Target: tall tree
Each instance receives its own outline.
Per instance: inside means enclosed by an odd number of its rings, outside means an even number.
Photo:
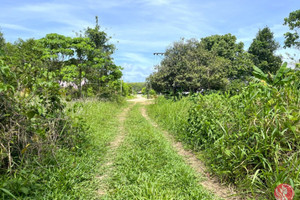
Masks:
[[[85,31],[85,36],[89,38],[95,45],[95,48],[100,50],[110,55],[114,52],[115,48],[116,47],[112,44],[110,44],[108,43],[111,38],[107,36],[107,33],[103,31],[100,30],[100,26],[98,20],[98,16],[96,16],[96,24],[94,28],[92,28],[88,27]]]
[[[93,50],[94,50],[94,46],[91,42],[89,38],[76,37],[75,39],[74,37],[72,43],[71,48],[75,50],[74,51],[76,56],[73,60],[76,62],[74,63],[77,67],[79,73],[78,74],[78,79],[77,83],[79,91],[79,94],[78,94],[81,99],[82,95],[82,86],[88,81],[84,79],[86,74],[85,72],[89,66],[88,65],[88,57]]]
[[[217,56],[230,60],[231,64],[229,65],[227,70],[228,72],[228,77],[230,80],[239,79],[244,79],[248,76],[251,75],[252,67],[253,64],[251,60],[250,55],[243,49],[245,45],[241,42],[237,42],[236,36],[229,34],[221,35],[214,35],[206,37],[201,39],[201,45],[205,49],[213,53]]]
[[[108,84],[116,81],[122,77],[121,67],[115,65],[111,56],[115,50],[115,45],[109,43],[110,38],[106,32],[102,31],[98,22],[98,18],[96,15],[96,24],[94,28],[88,27],[85,31],[84,35],[88,38],[94,46],[94,50],[89,52],[91,53],[88,55],[89,65],[92,67],[89,67],[89,73],[87,73],[87,79],[94,81],[87,84],[99,93],[101,88],[103,90],[107,90],[107,85],[120,85],[118,84]]]
[[[0,57],[4,52],[4,50],[5,40],[2,32],[0,30]]]
[[[230,34],[220,35],[214,35],[204,38],[201,39],[201,43],[206,50],[216,53],[216,55],[230,60],[234,60],[238,54],[239,54],[243,53],[243,49],[244,45],[242,42],[236,43],[237,40],[235,36]]]
[[[294,47],[300,50],[299,31],[298,33],[300,26],[300,9],[290,13],[288,17],[284,19],[284,25],[288,25],[290,30],[294,33],[288,32],[284,34],[285,38],[285,43],[284,47]]]
[[[253,64],[248,53],[243,50],[243,43],[236,43],[236,37],[229,34],[223,35],[225,36],[216,35],[201,39],[201,41],[195,39],[187,40],[183,40],[174,43],[171,47],[166,50],[165,56],[160,65],[156,66],[156,70],[148,79],[151,83],[152,87],[158,92],[175,94],[179,91],[189,91],[194,92],[200,89],[225,90],[230,82],[236,79],[244,81],[245,77],[249,75]]]
[[[264,27],[266,28],[261,29],[257,34],[249,48],[248,52],[253,55],[252,59],[255,65],[260,68],[263,72],[267,73],[269,72],[273,74],[274,73],[280,68],[282,61],[280,57],[275,55],[275,51],[279,48],[279,43],[275,41],[274,36],[269,27]]]

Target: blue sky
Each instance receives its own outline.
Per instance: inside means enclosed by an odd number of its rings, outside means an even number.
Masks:
[[[153,66],[159,63],[161,58],[152,54],[156,52],[164,52],[168,46],[182,38],[202,38],[210,35],[231,33],[241,41],[245,43],[245,48],[248,48],[259,29],[269,26],[274,33],[275,39],[283,45],[283,35],[289,29],[282,25],[285,17],[291,12],[300,8],[300,0],[294,0],[182,0],[72,0],[0,0],[0,27],[7,41],[13,42],[20,38],[24,39],[44,37],[47,33],[57,33],[71,36],[87,27],[95,27],[95,15],[99,16],[100,25],[112,38],[111,43],[116,44],[117,50],[113,57],[116,64],[123,67],[124,81],[131,82],[143,81],[153,70]],[[287,52],[293,53],[293,50],[280,49],[277,53],[283,55]]]

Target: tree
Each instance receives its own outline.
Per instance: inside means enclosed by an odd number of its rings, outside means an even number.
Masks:
[[[214,35],[204,38],[201,39],[201,43],[206,50],[214,52],[218,56],[231,60],[231,61],[235,59],[239,54],[243,53],[243,49],[244,45],[242,42],[236,43],[236,39],[237,40],[235,36],[230,34],[220,35]]]
[[[279,48],[279,43],[274,40],[274,36],[270,29],[271,28],[265,27],[257,33],[256,38],[254,38],[252,43],[249,48],[248,52],[253,55],[252,59],[255,65],[260,68],[263,72],[268,73],[274,73],[280,68],[282,61],[280,57],[275,55],[275,51]]]
[[[0,57],[4,52],[5,40],[3,36],[3,34],[4,33],[0,32]]]
[[[94,49],[88,54],[89,66],[86,72],[86,79],[94,81],[89,81],[85,86],[91,87],[99,93],[112,93],[108,90],[114,90],[117,84],[113,84],[113,82],[117,82],[122,76],[121,67],[115,65],[111,56],[115,50],[115,46],[109,43],[110,38],[105,32],[100,30],[100,26],[98,23],[98,18],[96,15],[96,24],[94,28],[87,27],[84,33],[85,37],[89,39],[93,45]],[[107,88],[107,86],[112,86],[112,88]]]
[[[299,35],[298,31],[300,27],[300,9],[290,13],[288,17],[284,19],[284,25],[288,25],[290,30],[294,33],[288,32],[284,34],[285,38],[284,44],[285,43],[284,47],[294,47],[298,49],[300,49],[300,46]]]
[[[204,38],[201,39],[201,44],[203,48],[213,53],[217,56],[230,60],[231,64],[229,65],[227,70],[228,72],[228,78],[231,80],[239,79],[243,79],[243,81],[246,77],[251,75],[253,62],[252,64],[252,62],[250,56],[247,52],[244,51],[244,44],[241,42],[237,43],[237,38],[233,35],[229,34],[221,35],[214,35]]]
[[[116,47],[112,44],[110,44],[108,43],[110,39],[104,31],[100,31],[100,26],[98,22],[98,16],[96,16],[96,24],[94,28],[92,28],[88,27],[85,31],[85,36],[89,38],[95,45],[95,48],[101,50],[101,51],[110,55],[114,52],[115,48]]]
[[[74,51],[75,50],[71,49],[72,39],[71,37],[67,37],[63,35],[61,35],[54,33],[50,33],[52,34],[48,34],[43,38],[37,41],[42,45],[43,57],[42,57],[48,64],[49,62],[49,70],[52,71],[56,71],[60,72],[64,66],[66,60],[69,60],[73,55],[74,57]],[[60,82],[62,79],[61,77]]]
[[[150,82],[153,83],[152,87],[159,92],[175,94],[180,91],[188,91],[190,90],[195,91],[200,86],[196,84],[197,75],[193,71],[191,63],[192,59],[187,52],[192,52],[198,45],[199,41],[195,40],[185,40],[183,39],[178,42],[174,42],[172,47],[168,48],[166,51],[165,56],[161,63],[161,65],[157,66],[157,72],[151,75]]]
[[[156,72],[150,75],[148,79],[154,89],[158,92],[169,93],[174,95],[179,92],[186,91],[195,92],[202,89],[207,90],[225,90],[230,83],[235,80],[245,81],[247,77],[251,74],[253,63],[248,53],[243,50],[243,43],[236,43],[236,37],[229,34],[224,35],[216,35],[203,38],[200,41],[195,39],[185,40],[183,39],[178,42],[174,42],[172,46],[165,51],[165,56],[160,65],[156,66]]]

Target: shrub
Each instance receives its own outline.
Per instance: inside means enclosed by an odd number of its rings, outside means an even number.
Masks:
[[[296,195],[300,195],[299,190],[300,161],[299,157],[300,141],[299,128],[300,130],[300,97],[298,72],[290,69],[283,65],[275,75],[265,74],[256,67],[254,73],[256,78],[237,95],[232,96],[228,94],[223,94],[215,93],[207,95],[200,95],[192,97],[194,103],[187,112],[184,103],[181,108],[176,108],[177,111],[184,110],[186,114],[181,114],[184,119],[177,120],[174,116],[172,107],[181,103],[169,101],[167,106],[163,101],[157,101],[157,104],[150,107],[150,112],[164,110],[165,113],[159,111],[156,116],[160,122],[166,123],[165,127],[174,132],[187,144],[195,150],[202,151],[208,166],[216,174],[224,181],[233,183],[255,194],[259,194],[269,199],[273,198],[273,194],[275,187],[281,183],[288,183],[295,189]]]
[[[58,83],[49,79],[53,74],[47,71],[33,78],[34,82],[22,79],[17,80],[15,74],[1,61],[0,68],[1,81],[0,84],[0,144],[0,168],[2,172],[14,169],[24,161],[28,161],[35,156],[42,160],[44,154],[49,154],[46,152],[52,152],[61,146],[71,148],[78,145],[79,141],[84,140],[84,123],[80,122],[80,119],[71,119],[65,112],[65,105],[60,96],[60,87]],[[24,88],[20,90],[16,88]]]

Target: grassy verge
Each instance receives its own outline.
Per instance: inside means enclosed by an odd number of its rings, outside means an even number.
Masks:
[[[158,100],[155,105],[150,105],[148,110],[151,117],[155,119],[158,123],[169,130],[173,133],[192,149],[202,153],[202,157],[212,172],[217,175],[222,181],[235,184],[246,193],[250,194],[257,199],[270,199],[274,198],[274,190],[279,184],[286,183],[291,185],[295,191],[295,197],[300,197],[300,184],[299,180],[300,173],[299,169],[300,165],[299,153],[300,141],[299,133],[300,127],[299,121],[300,117],[299,109],[300,101],[299,87],[295,84],[280,86],[269,85],[262,81],[258,82],[253,82],[238,95],[230,96],[226,94],[219,94],[201,95],[193,97],[193,102],[186,104],[187,100],[185,99],[175,102],[163,99]]]
[[[149,114],[152,119],[157,120],[155,121],[164,128],[172,132],[176,138],[182,141],[186,138],[185,133],[185,129],[188,123],[189,112],[190,108],[194,105],[193,101],[189,98],[183,98],[179,101],[174,101],[170,99],[168,100],[163,97],[160,97],[155,100],[155,104],[150,104],[148,107]]]
[[[96,191],[99,184],[95,178],[96,174],[98,173],[107,149],[107,145],[117,133],[118,127],[118,120],[116,117],[120,110],[120,106],[115,103],[91,102],[85,102],[73,120],[84,120],[90,128],[87,137],[83,140],[74,148],[70,149],[62,148],[53,153],[56,156],[51,155],[40,160],[25,164],[16,171],[12,175],[0,177],[0,188],[9,188],[5,191],[0,191],[0,199],[70,199],[96,199]]]
[[[183,160],[173,149],[161,133],[142,117],[138,106],[135,106],[129,114],[128,118],[125,123],[125,129],[128,134],[124,142],[117,151],[117,156],[114,165],[114,173],[109,182],[109,192],[103,199],[154,199],[152,200],[167,199],[216,199],[198,184],[198,179],[190,167],[185,164]]]

